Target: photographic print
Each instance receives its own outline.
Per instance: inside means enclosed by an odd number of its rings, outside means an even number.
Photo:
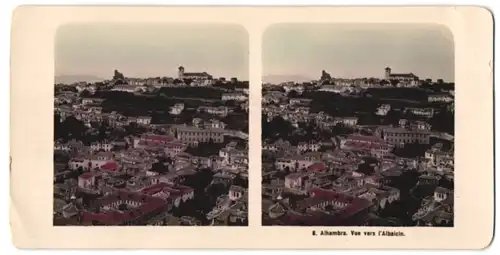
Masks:
[[[402,227],[419,226],[450,227],[454,225],[454,46],[453,35],[445,26],[428,24],[289,24],[275,24],[265,31],[263,39],[262,138],[262,225],[325,226],[385,226]]]
[[[17,7],[12,16],[10,72],[10,223],[14,245],[21,249],[308,249],[321,250],[344,249],[483,249],[489,246],[494,235],[494,207],[493,20],[488,9],[470,6],[428,7],[280,6],[269,7],[219,6],[24,6]]]
[[[55,44],[54,145],[54,190],[53,225],[87,225],[218,226],[248,226],[248,220],[248,39],[246,28],[237,25],[201,24],[163,24],[92,23],[63,25],[57,30]]]

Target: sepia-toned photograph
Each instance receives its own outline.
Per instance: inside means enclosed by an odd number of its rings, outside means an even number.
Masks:
[[[54,146],[54,197],[53,225],[105,225],[204,226],[208,225],[248,226],[248,96],[249,92],[248,73],[248,35],[244,27],[236,25],[92,23],[62,25],[57,31],[55,43]]]
[[[278,24],[270,27],[263,35],[262,142],[262,225],[307,226],[382,226],[405,227],[417,226],[452,227],[454,223],[454,46],[453,36],[446,26],[427,24]]]

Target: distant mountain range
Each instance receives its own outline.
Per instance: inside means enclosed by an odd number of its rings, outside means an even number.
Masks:
[[[90,75],[57,75],[59,76],[55,76],[55,83],[58,84],[56,83],[70,84],[78,82],[97,82],[105,80],[105,79],[98,77]]]
[[[307,82],[313,80],[313,79],[304,76],[298,75],[267,75],[262,77],[262,82],[265,83],[278,84],[280,83],[293,81],[294,82]]]

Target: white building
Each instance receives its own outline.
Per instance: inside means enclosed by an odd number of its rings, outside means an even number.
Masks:
[[[240,186],[232,185],[229,190],[229,199],[233,201],[239,200],[240,199],[244,196],[245,190],[244,188]]]
[[[453,97],[448,93],[443,93],[441,94],[434,94],[428,95],[428,102],[441,102],[448,103],[453,101]]]
[[[145,91],[145,89],[143,86],[125,85],[116,85],[110,90],[115,91],[117,91],[133,93],[138,92]]]
[[[328,92],[339,93],[343,93],[348,91],[348,87],[341,86],[329,85],[324,85],[317,91]]]
[[[237,101],[243,101],[247,100],[247,98],[245,94],[241,93],[225,93],[221,95],[221,100],[226,101],[232,100]]]
[[[176,104],[170,108],[170,109],[169,113],[174,115],[178,115],[181,114],[184,109],[184,104],[182,103],[178,103]]]
[[[151,124],[151,117],[147,116],[141,116],[137,117],[137,124],[143,125],[147,125]]]
[[[357,125],[358,119],[357,117],[335,117],[333,120],[333,124],[336,125],[337,123],[344,124],[342,125],[347,126],[352,127]]]
[[[101,141],[103,142],[95,142],[91,144],[91,150],[93,151],[97,151],[102,150],[107,152],[112,150],[114,146],[110,143],[106,141]]]
[[[106,99],[97,98],[83,98],[82,101],[82,105],[96,104],[100,104]]]
[[[391,110],[391,106],[388,104],[384,104],[380,106],[379,107],[376,112],[376,115],[383,116],[387,115],[387,113]]]
[[[419,77],[415,75],[412,73],[403,73],[397,74],[391,73],[391,68],[386,66],[385,71],[385,79],[390,80],[397,80],[400,84],[412,86],[418,86],[419,84]]]
[[[95,174],[94,174],[90,172],[85,172],[78,177],[78,187],[84,189],[89,189],[95,186]]]

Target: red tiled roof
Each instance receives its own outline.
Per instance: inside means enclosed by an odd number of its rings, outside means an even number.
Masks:
[[[194,191],[194,189],[188,186],[180,185],[176,185],[175,188],[179,190],[184,194],[189,193],[193,191]]]
[[[154,135],[148,134],[150,135],[144,135],[143,139],[150,140],[156,142],[160,142],[165,143],[174,139],[173,137],[160,135]]]
[[[84,173],[79,176],[79,178],[88,179],[94,176],[94,174],[90,172],[86,172]]]
[[[284,220],[291,224],[298,223],[312,226],[317,225],[342,225],[345,220],[370,207],[373,203],[368,200],[349,196],[332,191],[316,188],[314,188],[309,191],[314,195],[306,201],[304,205],[311,205],[320,203],[326,200],[333,200],[349,204],[344,209],[334,215],[304,215],[291,212],[287,213]]]
[[[284,177],[287,179],[297,179],[302,177],[305,175],[302,173],[291,173],[286,176]]]
[[[317,172],[318,171],[324,171],[326,169],[326,165],[324,163],[320,162],[321,163],[315,163],[309,166],[307,169],[309,171]]]
[[[369,143],[360,142],[348,141],[343,145],[345,146],[352,147],[350,148],[361,150],[385,150],[389,149],[389,145]]]
[[[118,164],[114,162],[109,162],[107,163],[102,166],[101,167],[102,170],[110,171],[114,171],[118,169]]]
[[[166,146],[167,147],[184,146],[185,144],[179,141],[171,141],[173,142],[169,142]]]
[[[166,183],[159,183],[145,188],[141,191],[143,194],[152,195],[157,193],[161,191],[165,188],[171,186]]]
[[[312,193],[312,197],[316,198],[320,198],[321,200],[325,200],[336,201],[349,204],[352,203],[355,198],[355,197],[348,196],[334,191],[317,188],[314,188],[309,191]]]
[[[120,192],[108,196],[101,199],[97,202],[101,205],[106,205],[114,202],[117,200],[129,200],[136,201],[142,203],[139,207],[137,207],[125,212],[120,212],[116,211],[108,213],[81,212],[82,222],[83,225],[91,225],[95,222],[105,225],[120,225],[127,221],[134,220],[144,215],[152,212],[166,205],[164,199],[143,195],[139,193],[131,193],[122,191],[118,191]]]
[[[355,135],[351,135],[347,137],[347,140],[363,142],[375,142],[384,143],[384,142],[381,138],[374,136],[369,136]]]

